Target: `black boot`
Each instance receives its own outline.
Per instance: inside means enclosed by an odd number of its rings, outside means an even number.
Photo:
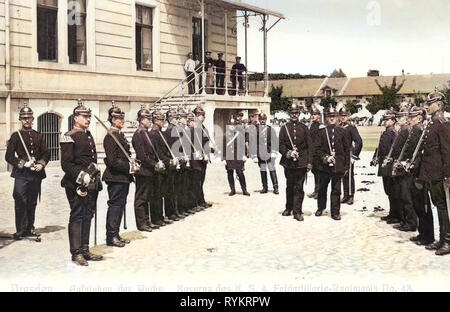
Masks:
[[[238,175],[239,180],[241,187],[244,196],[250,196],[250,195],[247,190],[246,180],[244,175],[243,173],[240,175]]]
[[[132,243],[131,242],[129,239],[125,239],[123,238],[118,234],[116,235],[117,239],[123,243],[128,244]]]
[[[120,241],[117,237],[112,237],[114,238],[108,238],[107,241],[107,246],[118,247],[120,248],[125,247],[125,243]]]
[[[82,254],[85,259],[89,261],[99,261],[103,260],[103,256],[99,255],[97,255],[90,253],[88,245],[83,245],[81,249]]]
[[[262,194],[267,194],[268,192],[268,187],[267,172],[265,171],[260,171],[261,177],[263,188],[260,192]]]
[[[82,254],[81,245],[81,240],[82,226],[81,222],[75,222],[77,223],[73,223],[69,224],[68,229],[69,241],[70,247],[70,251],[72,255],[72,261],[81,266],[88,266],[88,264],[86,260]]]
[[[428,250],[438,250],[443,246],[443,242],[441,241],[437,241],[435,242],[430,244],[425,247]]]
[[[449,233],[444,236],[444,237],[442,246],[437,250],[435,254],[439,256],[441,256],[445,255],[450,254],[450,233]]]
[[[233,171],[229,172],[228,173],[228,180],[231,191],[229,194],[229,196],[233,196],[236,195],[235,185]]]
[[[350,197],[349,195],[345,194],[341,201],[341,203],[345,204],[346,203],[349,201]]]
[[[353,205],[354,203],[354,197],[353,196],[349,196],[349,200],[348,198],[347,203],[349,205]]]
[[[303,222],[304,221],[304,217],[303,217],[302,213],[297,213],[295,214],[294,215],[294,219],[300,222]]]
[[[270,175],[274,190],[274,194],[278,195],[279,193],[279,189],[277,176],[276,171],[270,171]]]

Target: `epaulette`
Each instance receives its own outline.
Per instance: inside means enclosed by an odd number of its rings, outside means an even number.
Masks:
[[[70,131],[66,133],[62,136],[60,140],[60,144],[75,143],[72,138],[71,135],[73,135],[75,132],[72,131],[74,130]]]

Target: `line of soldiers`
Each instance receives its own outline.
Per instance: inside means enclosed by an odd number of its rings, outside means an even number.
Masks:
[[[389,224],[394,224],[394,228],[406,232],[414,232],[418,231],[418,235],[411,238],[411,241],[420,246],[426,246],[426,249],[435,251],[436,255],[443,255],[450,254],[450,222],[449,218],[450,202],[450,124],[444,117],[445,97],[442,93],[436,92],[429,95],[427,100],[428,112],[425,108],[413,107],[411,111],[403,110],[399,112],[390,111],[383,117],[386,129],[381,136],[379,146],[372,161],[373,166],[379,165],[378,175],[382,177],[385,192],[389,199],[390,206],[389,215],[381,219]],[[435,241],[433,217],[431,202],[437,207],[439,223],[439,240]]]

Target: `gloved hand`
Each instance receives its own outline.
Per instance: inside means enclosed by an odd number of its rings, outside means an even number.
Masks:
[[[24,165],[25,168],[30,168],[34,166],[34,161],[30,160],[31,161],[27,161]]]
[[[245,163],[247,161],[247,157],[245,156],[244,155],[242,159]]]
[[[271,158],[275,158],[275,160],[278,156],[278,153],[276,152],[272,152],[271,154]]]

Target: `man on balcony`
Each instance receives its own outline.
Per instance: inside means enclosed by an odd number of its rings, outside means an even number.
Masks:
[[[195,74],[194,74],[196,67],[196,63],[193,58],[193,54],[191,52],[188,54],[188,58],[185,64],[184,69],[186,74],[189,92],[189,94],[195,94]]]
[[[223,53],[218,53],[218,59],[215,63],[216,71],[216,81],[217,93],[221,95],[225,95],[225,82],[226,64],[224,60],[223,59]]]
[[[236,62],[233,66],[231,72],[232,91],[229,93],[232,95],[236,95],[237,81],[239,82],[239,90],[243,90],[244,88],[244,75],[247,71],[247,69],[245,65],[241,63],[241,57],[237,56],[236,58]]]

